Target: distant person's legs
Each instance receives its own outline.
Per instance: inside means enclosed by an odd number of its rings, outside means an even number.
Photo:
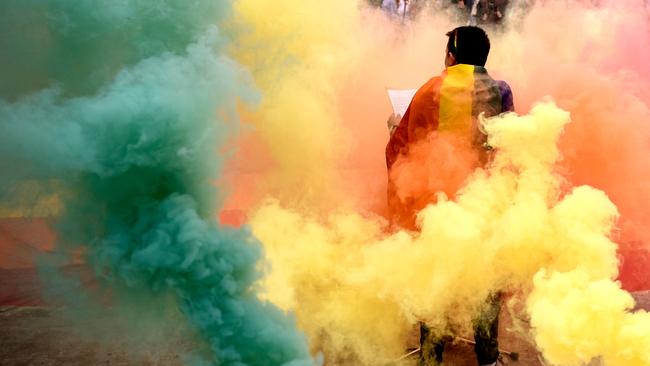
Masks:
[[[446,341],[446,337],[441,336],[432,331],[431,328],[427,327],[425,323],[420,323],[420,345],[421,349],[419,366],[433,366],[442,365],[443,354]]]
[[[483,309],[473,323],[475,343],[475,351],[479,366],[491,366],[496,365],[499,356],[498,339],[498,322],[501,305],[501,293],[494,293],[487,298]],[[421,350],[420,355],[419,366],[438,366],[442,364],[445,345],[452,337],[436,332],[423,323],[420,323],[420,344]]]
[[[489,296],[486,302],[485,307],[481,312],[478,318],[474,322],[475,351],[479,365],[496,365],[499,356],[498,341],[498,320],[501,307],[501,293],[496,293]]]

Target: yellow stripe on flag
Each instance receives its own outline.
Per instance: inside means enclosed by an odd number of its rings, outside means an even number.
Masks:
[[[474,90],[474,65],[459,64],[447,68],[447,74],[442,83],[440,91],[439,116],[439,131],[448,131],[467,132],[471,129],[472,123],[473,92]]]

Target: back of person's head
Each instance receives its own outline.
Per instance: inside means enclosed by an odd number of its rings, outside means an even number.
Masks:
[[[448,37],[447,49],[454,57],[457,64],[467,64],[479,66],[485,66],[490,48],[490,41],[485,31],[479,27],[471,26],[462,26],[454,29],[446,34]]]

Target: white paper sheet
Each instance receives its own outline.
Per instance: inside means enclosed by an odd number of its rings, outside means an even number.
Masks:
[[[405,113],[417,89],[387,89],[388,95],[393,108],[393,112],[397,115],[403,116]]]

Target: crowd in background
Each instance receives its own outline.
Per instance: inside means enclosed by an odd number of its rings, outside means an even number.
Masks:
[[[525,12],[536,3],[542,3],[551,2],[549,0],[428,0],[366,0],[372,5],[380,8],[392,17],[404,21],[414,17],[422,11],[445,12],[457,18],[458,22],[465,25],[492,26],[497,26],[505,20],[509,14]],[[572,0],[576,2],[597,7],[609,2],[613,2],[616,0]],[[650,11],[650,0],[637,0],[640,10]],[[518,11],[514,11],[516,7]]]
[[[370,0],[370,3],[379,7],[391,16],[400,19],[405,20],[415,15],[425,8],[433,9],[437,11],[446,11],[454,14],[458,17],[460,22],[469,25],[496,25],[501,23],[505,18],[509,3],[509,0]]]

